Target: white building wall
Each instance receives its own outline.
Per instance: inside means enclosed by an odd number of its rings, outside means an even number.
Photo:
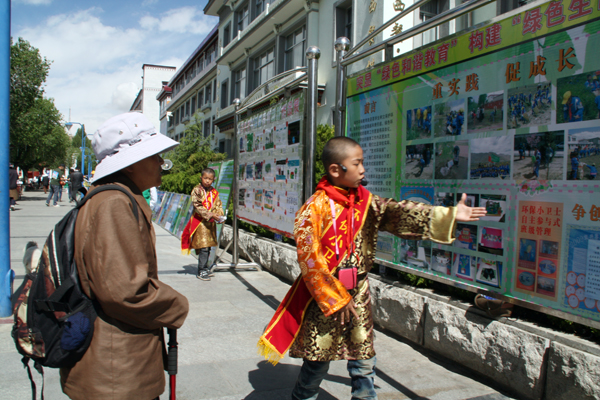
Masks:
[[[143,68],[143,83],[142,112],[153,124],[157,129],[161,126],[160,117],[160,104],[156,98],[162,88],[162,81],[169,81],[175,72],[175,67],[168,67],[145,65]]]

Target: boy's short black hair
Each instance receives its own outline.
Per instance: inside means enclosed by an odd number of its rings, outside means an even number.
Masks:
[[[331,139],[326,143],[323,149],[322,156],[322,160],[326,173],[328,170],[330,165],[334,164],[338,164],[342,162],[347,156],[348,149],[356,146],[360,146],[358,142],[348,137],[339,136]]]
[[[215,171],[211,168],[206,168],[202,170],[201,175],[207,174],[211,174],[214,178],[216,175]]]

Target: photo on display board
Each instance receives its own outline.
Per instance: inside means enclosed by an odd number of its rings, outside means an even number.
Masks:
[[[249,163],[247,164],[246,165],[246,180],[253,180],[254,178],[254,164],[250,163]]]
[[[432,205],[436,206],[451,207],[455,205],[455,198],[453,193],[443,192],[437,192],[434,197],[434,204]]]
[[[239,189],[238,196],[238,205],[242,207],[245,207],[245,201],[246,193],[246,189]]]
[[[518,261],[517,263],[518,267],[533,270],[536,268],[537,256],[537,241],[532,239],[520,238],[519,240]]]
[[[434,136],[437,137],[456,136],[467,133],[466,132],[465,107],[465,99],[460,99],[456,100],[452,100],[441,104],[436,104],[434,107]]]
[[[405,175],[406,179],[433,179],[433,164],[432,160],[433,154],[433,144],[429,143],[428,144],[412,145],[406,147],[406,173]]]
[[[472,281],[474,280],[477,268],[476,257],[460,254],[454,254],[454,259],[451,272],[451,275],[465,280]]]
[[[467,192],[467,197],[465,201],[465,205],[469,207],[478,207],[479,201],[479,194],[468,194]]]
[[[595,120],[600,118],[600,71],[592,71],[563,78],[557,80],[557,102],[556,119],[558,124],[563,123],[587,121],[588,120]]]
[[[414,267],[422,269],[430,269],[431,261],[431,242],[427,240],[419,241],[413,240],[401,239],[400,256],[400,260],[405,263]]]
[[[496,287],[500,287],[501,280],[502,276],[502,270],[503,264],[499,261],[490,260],[482,257],[478,257],[477,260],[477,266],[476,281],[490,286]]]
[[[263,207],[263,189],[255,189],[254,192],[254,207],[259,208],[259,209]]]
[[[510,171],[511,157],[513,144],[511,136],[497,136],[470,140],[470,150],[471,154],[470,161],[470,179],[474,180],[487,179],[510,179]]]
[[[485,207],[487,212],[486,216],[479,218],[484,221],[505,222],[505,215],[507,208],[506,199],[506,195],[497,195],[481,194],[479,203],[479,207]]]
[[[435,179],[443,179],[466,180],[468,177],[469,168],[468,167],[468,158],[469,146],[468,141],[455,141],[451,142],[436,143],[435,152]]]
[[[503,255],[504,242],[503,231],[502,229],[487,227],[479,227],[479,232],[478,251],[501,256]]]
[[[553,259],[557,259],[558,257],[559,247],[559,243],[557,242],[545,240],[540,240],[540,246],[539,253],[540,257],[550,258]]]
[[[504,91],[498,91],[486,94],[482,94],[477,97],[469,97],[467,100],[467,107],[468,129],[467,133],[475,133],[503,130]]]
[[[252,152],[254,148],[254,133],[248,133],[246,136],[246,151],[248,152]]]
[[[410,140],[430,138],[431,136],[432,106],[424,106],[424,107],[408,110],[406,117],[406,139]]]
[[[300,140],[300,121],[297,121],[292,123],[288,124],[288,145],[291,145],[298,144]]]
[[[458,248],[466,249],[471,250],[477,250],[477,226],[458,223],[457,222],[455,234],[456,239],[454,242],[454,246]]]
[[[507,104],[508,114],[507,129],[514,129],[535,126],[551,124],[551,83],[539,83],[511,89],[508,90]]]
[[[593,127],[570,130],[568,132],[568,142],[567,180],[596,180],[597,176],[597,168],[600,167],[600,127]]]
[[[451,270],[452,258],[452,252],[441,249],[433,249],[432,251],[431,270],[439,272],[446,275],[450,275]]]
[[[566,267],[566,271],[561,271],[562,276],[566,273],[565,285],[565,290],[562,294],[564,304],[575,310],[586,311],[590,311],[596,314],[600,311],[600,255],[600,229],[592,227],[580,227],[568,226],[567,230],[568,234],[568,253]]]
[[[254,176],[255,180],[262,180],[263,176],[263,167],[264,161],[260,161],[262,162],[256,162],[255,165],[255,172]]]
[[[523,134],[519,134],[514,136],[513,161],[513,179],[518,182],[524,180],[564,180],[564,171],[563,162],[565,153],[564,142],[564,131],[553,131],[549,132]]]

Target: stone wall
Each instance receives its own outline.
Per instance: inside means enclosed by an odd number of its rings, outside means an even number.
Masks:
[[[472,305],[423,289],[417,289],[370,274],[374,319],[377,325],[470,369],[520,398],[553,400],[574,399],[600,399],[600,346],[571,335],[559,333],[524,322],[504,319],[492,320]],[[240,257],[257,261],[265,269],[291,282],[300,274],[295,247],[259,237],[240,231]],[[222,246],[230,242],[232,230],[227,226],[223,233]]]

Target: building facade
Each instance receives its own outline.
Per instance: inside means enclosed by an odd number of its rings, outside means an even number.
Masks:
[[[163,85],[172,77],[176,67],[147,64],[142,65],[143,72],[142,79],[142,86],[129,111],[138,111],[143,113],[153,124],[157,129],[160,125],[160,115],[159,104],[156,100],[157,96],[162,89]]]

